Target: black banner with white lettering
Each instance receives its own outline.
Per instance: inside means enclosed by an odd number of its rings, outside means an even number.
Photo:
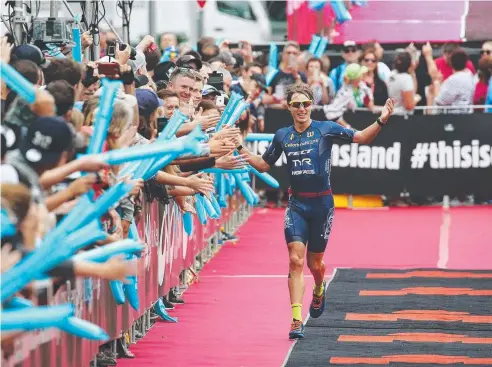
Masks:
[[[332,167],[331,180],[333,191],[340,194],[372,194],[394,196],[406,191],[413,195],[423,196],[462,195],[473,194],[492,198],[492,114],[474,114],[472,115],[453,115],[411,116],[407,118],[400,116],[393,116],[371,145],[350,144],[336,140],[332,150]],[[293,123],[288,111],[269,109],[265,117],[265,133],[274,133],[279,129]],[[370,113],[358,112],[346,114],[344,118],[355,129],[362,130],[374,122],[378,116]],[[285,156],[282,156],[270,172],[279,181],[283,190],[289,187],[289,181]],[[254,149],[262,155],[269,143],[260,142],[253,145]],[[322,111],[313,111],[312,118],[316,120],[325,120]],[[267,187],[260,180],[256,180],[257,187]]]

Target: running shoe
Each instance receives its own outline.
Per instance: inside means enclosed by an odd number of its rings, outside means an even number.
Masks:
[[[304,325],[302,321],[297,320],[293,320],[291,325],[291,329],[289,333],[289,339],[300,339],[304,338],[305,334]]]
[[[221,240],[224,242],[228,242],[232,241],[233,242],[238,240],[239,239],[235,236],[224,231],[222,231],[222,236]]]
[[[321,316],[324,311],[325,307],[325,299],[326,291],[327,287],[326,282],[325,280],[323,283],[324,288],[321,296],[316,296],[313,291],[313,298],[310,307],[310,317],[315,318],[317,318]]]

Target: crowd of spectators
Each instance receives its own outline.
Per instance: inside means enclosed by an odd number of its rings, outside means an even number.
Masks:
[[[16,229],[12,235],[2,237],[2,272],[6,271],[35,248],[43,238],[75,205],[80,197],[88,193],[96,198],[120,180],[121,166],[111,166],[89,157],[77,157],[77,153],[85,153],[91,137],[101,95],[101,78],[121,79],[123,86],[117,95],[103,151],[153,142],[177,109],[189,118],[175,135],[185,136],[198,126],[210,136],[205,146],[207,157],[179,159],[161,170],[151,180],[133,179],[134,190],[102,218],[108,237],[93,246],[101,246],[127,237],[131,222],[139,220],[144,200],[157,200],[165,205],[172,198],[183,212],[195,213],[195,195],[213,195],[214,187],[211,176],[198,171],[213,167],[225,169],[241,168],[245,163],[242,156],[232,154],[248,132],[263,132],[265,125],[265,107],[280,108],[286,105],[284,92],[287,86],[296,83],[307,83],[313,90],[315,104],[323,107],[327,117],[344,125],[343,115],[346,110],[363,107],[377,111],[389,96],[396,100],[397,114],[411,113],[422,98],[429,106],[452,107],[451,113],[471,113],[470,104],[485,104],[492,67],[492,42],[484,42],[477,73],[463,50],[456,44],[445,44],[442,57],[434,60],[430,44],[423,46],[421,52],[432,81],[423,97],[419,95],[415,70],[421,58],[413,43],[397,54],[392,65],[383,63],[383,46],[376,42],[359,45],[352,41],[344,42],[342,55],[344,62],[331,70],[329,56],[318,58],[301,49],[297,43],[288,41],[281,54],[279,71],[268,86],[265,77],[268,67],[245,40],[235,49],[226,41],[219,43],[206,36],[199,41],[196,50],[188,44],[179,44],[175,35],[167,32],[156,41],[149,34],[134,48],[136,57],[131,57],[132,47],[116,48],[116,55],[108,55],[108,43],[117,39],[110,31],[101,34],[99,59],[78,64],[68,55],[64,58],[49,58],[38,47],[28,44],[11,46],[4,37],[0,43],[1,61],[9,64],[36,88],[35,103],[29,104],[2,83],[1,206]],[[99,265],[82,261],[67,261],[49,272],[59,286],[67,278],[92,276],[106,279],[124,280],[136,272],[135,263],[121,258],[114,258]],[[250,102],[250,107],[237,121],[235,127],[214,130],[233,91]],[[107,62],[117,63],[117,73],[106,76],[98,69]],[[90,35],[84,34],[82,48],[90,47],[93,41]],[[2,336],[2,348],[16,336]],[[105,352],[99,356],[101,360],[115,358]],[[179,295],[172,293],[171,300],[179,303]],[[223,241],[233,238],[232,234],[224,233]],[[132,356],[123,344],[121,353]]]

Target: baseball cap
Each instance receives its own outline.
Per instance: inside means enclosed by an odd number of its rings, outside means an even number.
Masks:
[[[148,84],[149,84],[149,78],[145,75],[138,75],[134,77],[135,81],[135,87],[138,88],[139,88]]]
[[[267,90],[265,77],[261,74],[255,73],[253,74],[252,74],[250,78],[255,81],[256,81],[262,90]]]
[[[149,89],[137,89],[136,92],[137,101],[139,109],[139,113],[145,116],[149,116],[159,107],[164,105],[164,101],[158,98],[156,93]]]
[[[176,66],[173,62],[169,61],[165,61],[167,62],[162,62],[157,65],[154,69],[154,74],[153,78],[155,82],[162,80],[166,81],[170,81],[169,80],[170,75]]]
[[[217,90],[218,89],[213,86],[209,85],[205,85],[202,91],[202,96],[214,95],[219,96],[221,95],[221,92]]]
[[[43,53],[40,48],[34,45],[30,44],[24,44],[16,46],[12,49],[11,54],[11,61],[22,60],[29,60],[33,62],[37,65],[41,67],[45,67],[49,65],[49,61],[45,58]]]
[[[359,64],[353,63],[346,67],[344,75],[345,76],[351,81],[355,80],[361,77],[363,73],[363,69],[362,68]]]
[[[351,40],[347,40],[349,41],[345,41],[343,45],[343,52],[346,52],[352,50],[356,50],[357,48],[358,47],[356,42]]]
[[[189,67],[189,63],[190,64],[194,63],[199,71],[202,67],[202,61],[194,56],[189,54],[188,55],[184,55],[177,59],[176,62],[176,66],[179,67]]]
[[[26,135],[20,142],[20,151],[26,160],[36,165],[42,165],[44,166],[56,164],[60,158],[60,156],[63,152],[72,150],[72,133],[68,125],[63,119],[56,117],[38,117],[33,123],[29,125]]]

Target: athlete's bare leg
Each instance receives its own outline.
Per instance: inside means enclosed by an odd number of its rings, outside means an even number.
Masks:
[[[291,304],[302,304],[302,300],[304,293],[304,288],[305,288],[303,271],[304,265],[304,259],[306,247],[302,242],[292,242],[288,244],[289,256],[289,269],[288,284],[290,296]]]
[[[323,284],[324,277],[326,268],[325,264],[323,260],[324,253],[315,253],[308,251],[307,254],[307,264],[310,271],[313,276],[316,286],[319,287]]]

